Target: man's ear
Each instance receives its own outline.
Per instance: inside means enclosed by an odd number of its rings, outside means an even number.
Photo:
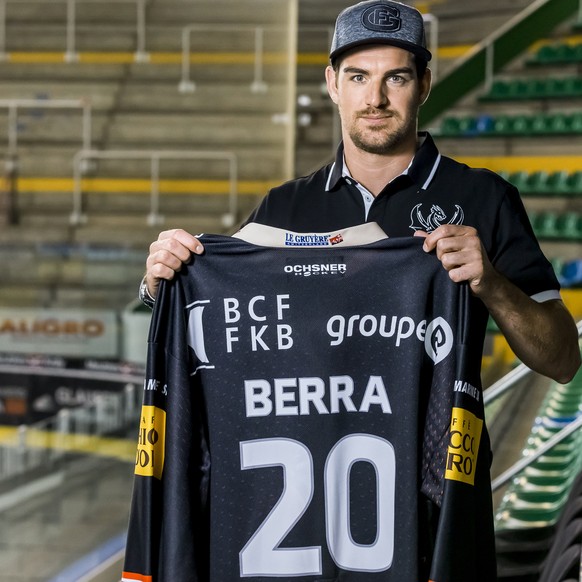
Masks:
[[[432,82],[432,74],[431,70],[427,67],[424,74],[422,79],[420,81],[420,106],[424,105],[428,98],[431,90]]]
[[[325,74],[328,93],[333,102],[337,104],[338,100],[337,79],[336,72],[331,66],[327,66],[325,70]]]

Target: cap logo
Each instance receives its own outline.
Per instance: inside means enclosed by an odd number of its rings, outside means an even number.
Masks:
[[[393,7],[389,7],[382,5],[376,5],[365,10],[362,16],[362,20],[364,27],[370,30],[380,32],[395,32],[400,30],[402,22],[399,10]]]

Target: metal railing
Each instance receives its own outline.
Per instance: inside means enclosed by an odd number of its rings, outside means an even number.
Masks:
[[[160,212],[160,160],[180,160],[184,159],[199,160],[222,160],[228,164],[229,184],[229,196],[228,211],[222,218],[224,227],[232,227],[235,223],[238,211],[238,158],[234,152],[224,151],[182,151],[160,150],[106,150],[102,151],[90,150],[83,150],[76,153],[73,160],[74,181],[73,196],[73,209],[70,219],[71,224],[76,225],[87,223],[87,216],[84,209],[83,176],[86,172],[88,160],[112,159],[123,160],[150,160],[150,180],[151,184],[150,197],[150,211],[147,217],[147,225],[156,225],[163,223],[163,216]]]
[[[433,81],[436,80],[438,73],[438,57],[439,35],[439,21],[436,15],[428,13],[422,15],[427,31],[427,35],[428,47],[433,56],[430,65],[433,77]],[[302,35],[313,33],[322,33],[321,36],[325,37],[327,41],[323,52],[327,52],[331,46],[333,37],[334,30],[334,26],[302,25],[301,30]],[[322,92],[325,93],[326,89],[325,82],[322,85]]]
[[[578,20],[582,23],[582,0],[534,0],[518,14],[481,42],[476,45],[447,72],[432,89],[430,98],[421,109],[419,126],[425,127],[445,111],[449,109],[463,97],[483,83],[487,87],[491,84],[494,74],[499,71],[513,59],[522,53],[535,42],[551,32],[560,23],[577,14]]]
[[[510,390],[522,379],[533,373],[531,369],[524,364],[520,364],[507,374],[489,387],[483,391],[483,402],[485,406],[489,404]],[[577,323],[578,336],[580,340],[582,337],[582,321]]]
[[[36,423],[17,427],[15,435],[12,439],[5,440],[0,446],[0,482],[30,471],[41,469],[51,470],[71,453],[86,451],[93,438],[105,436],[127,428],[136,423],[141,407],[141,391],[135,388],[143,383],[143,376],[127,377],[128,382],[120,392],[100,393],[95,396],[93,403],[76,408],[63,408],[54,416]]]
[[[264,66],[264,34],[266,27],[270,30],[276,30],[280,27],[274,27],[234,25],[207,25],[189,24],[182,29],[182,52],[181,79],[179,83],[179,91],[184,93],[196,91],[196,83],[192,80],[190,68],[191,36],[193,32],[198,31],[206,32],[210,31],[219,32],[246,31],[254,36],[254,76],[250,86],[253,93],[263,93],[267,91],[268,87],[264,80],[263,72]],[[423,18],[428,27],[429,48],[434,56],[430,66],[436,79],[438,66],[438,18],[431,14],[424,14]],[[313,26],[306,25],[301,28],[302,32],[322,31],[327,39],[325,50],[329,49],[333,35],[333,27]],[[322,90],[326,87],[322,84]]]
[[[263,72],[264,68],[264,37],[265,29],[274,30],[285,30],[284,28],[269,26],[270,27],[234,24],[230,25],[207,25],[191,24],[186,26],[182,30],[182,54],[181,79],[178,86],[180,92],[185,93],[196,91],[196,83],[192,80],[190,72],[191,34],[196,31],[209,32],[247,32],[253,40],[254,59],[253,68],[254,73],[250,88],[253,93],[264,93],[268,90],[268,86],[264,80]]]
[[[90,149],[92,138],[92,108],[90,99],[49,99],[45,100],[31,99],[0,99],[0,108],[8,109],[8,122],[7,135],[8,141],[7,170],[12,170],[16,159],[18,144],[18,109],[25,109],[42,110],[47,109],[81,109],[82,116],[81,142],[83,149]]]
[[[64,58],[66,62],[76,62],[79,58],[76,48],[77,3],[106,3],[115,4],[120,2],[135,3],[137,11],[136,16],[136,29],[137,45],[134,59],[138,62],[144,62],[148,60],[149,56],[145,48],[145,35],[146,25],[145,10],[147,0],[107,0],[0,0],[0,59],[4,59],[7,57],[6,48],[6,6],[8,2],[21,3],[47,3],[54,4],[59,1],[67,4],[66,29],[66,46]]]
[[[569,423],[561,430],[550,438],[542,445],[534,451],[521,459],[505,471],[492,481],[492,491],[494,492],[504,485],[519,473],[535,462],[539,458],[548,452],[571,435],[582,428],[582,416],[579,416],[577,419]]]
[[[582,415],[562,429],[541,446],[526,457],[522,458],[495,479],[492,481],[492,491],[494,492],[504,485],[520,472],[529,466],[541,456],[545,454],[572,434],[582,428]],[[485,390],[483,394],[483,399],[484,405],[489,404],[516,386],[518,382],[534,372],[524,364],[521,364],[505,376]],[[582,336],[582,321],[577,323],[578,335],[580,339]]]

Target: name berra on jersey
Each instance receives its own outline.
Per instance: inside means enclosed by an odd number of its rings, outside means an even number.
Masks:
[[[293,320],[293,303],[290,294],[278,294],[273,296],[259,295],[244,299],[237,297],[196,301],[187,307],[188,325],[188,344],[195,354],[199,364],[192,374],[202,368],[214,368],[220,354],[207,353],[205,326],[205,309],[213,309],[213,328],[220,327],[220,319],[224,321],[223,343],[222,349],[228,354],[240,352],[280,351],[305,348],[290,322],[302,320],[300,315]],[[358,338],[372,338],[385,340],[387,347],[399,348],[412,341],[423,342],[427,355],[437,364],[449,355],[453,346],[453,333],[449,323],[440,316],[430,321],[425,319],[418,321],[407,314],[337,314],[333,313],[309,322],[309,332],[311,336],[319,330],[323,341],[328,342],[330,347],[346,345]],[[298,305],[297,311],[301,311],[302,305]]]
[[[356,397],[353,377],[345,376],[330,376],[327,382],[318,377],[275,378],[272,383],[265,379],[244,380],[246,417],[270,416],[273,412],[275,416],[287,416],[308,415],[314,412],[318,414],[336,414],[342,411],[353,412],[370,412],[371,406],[378,406],[380,412],[391,415],[392,411],[384,380],[381,376],[369,376],[363,395]]]

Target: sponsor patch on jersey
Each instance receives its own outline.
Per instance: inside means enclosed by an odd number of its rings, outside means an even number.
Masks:
[[[427,325],[425,336],[425,349],[430,358],[437,364],[446,358],[452,350],[454,339],[452,330],[448,322],[441,317],[437,317]]]
[[[135,474],[147,477],[154,477],[161,480],[163,471],[165,451],[166,413],[163,409],[155,406],[143,405],[142,407],[135,466]]]
[[[343,237],[341,233],[335,234],[306,234],[290,232],[285,232],[285,238],[284,245],[288,247],[326,247],[333,246],[342,242],[343,242]]]
[[[445,476],[446,479],[460,481],[474,486],[476,466],[479,447],[483,424],[483,420],[479,418],[469,411],[465,409],[455,407],[452,411]]]
[[[345,275],[347,268],[346,264],[342,262],[342,258],[340,257],[332,262],[311,262],[305,261],[299,262],[295,260],[288,259],[283,271],[289,275],[306,277],[315,276],[332,276]]]

